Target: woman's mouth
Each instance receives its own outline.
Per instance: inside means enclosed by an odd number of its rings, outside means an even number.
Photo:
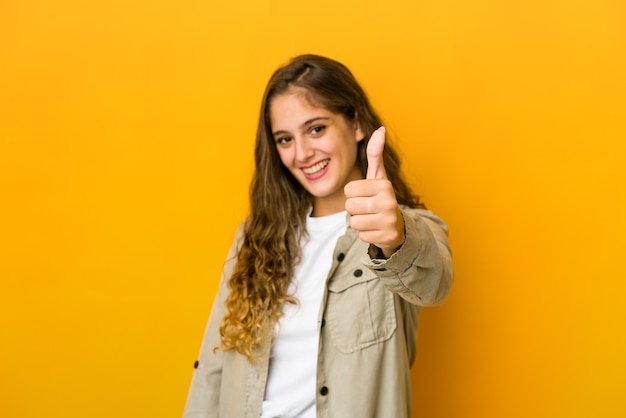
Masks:
[[[329,164],[330,160],[326,159],[308,167],[303,167],[302,170],[305,175],[308,179],[315,179],[321,177],[324,173],[326,168]]]

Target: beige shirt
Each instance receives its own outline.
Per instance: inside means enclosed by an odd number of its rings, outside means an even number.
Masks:
[[[449,291],[453,278],[453,270],[446,228],[442,221],[429,211],[403,208],[406,238],[401,248],[387,260],[371,259],[368,254],[369,245],[359,240],[356,232],[350,228],[337,242],[318,318],[320,337],[318,353],[316,409],[318,417],[392,417],[401,418],[410,416],[410,390],[409,369],[415,357],[415,337],[420,307],[441,303]],[[227,294],[227,280],[235,266],[238,238],[230,251],[202,344],[200,355],[192,380],[183,418],[259,418],[268,374],[271,332],[266,333],[266,339],[257,352],[260,359],[250,363],[245,356],[232,352],[212,351],[220,342],[219,325],[224,313],[224,304]]]

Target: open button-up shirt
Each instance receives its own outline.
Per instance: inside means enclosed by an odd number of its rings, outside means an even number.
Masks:
[[[421,307],[440,304],[446,296],[453,281],[453,270],[445,223],[429,211],[402,207],[405,226],[405,242],[388,260],[370,258],[374,252],[369,245],[359,240],[357,232],[351,228],[337,241],[333,262],[326,281],[326,289],[319,312],[319,334],[316,407],[318,417],[331,418],[361,417],[410,418],[411,400],[409,370],[415,357],[417,320]],[[257,350],[258,359],[252,362],[236,352],[212,351],[220,344],[219,325],[225,313],[224,302],[228,293],[227,282],[237,261],[237,238],[227,259],[217,296],[213,306],[194,373],[183,418],[258,418],[261,412],[268,372],[272,332],[267,332],[265,340]]]

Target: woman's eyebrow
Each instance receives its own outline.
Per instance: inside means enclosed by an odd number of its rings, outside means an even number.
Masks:
[[[320,117],[316,117],[309,119],[303,123],[302,123],[300,127],[302,128],[321,120],[330,120],[330,118],[329,117],[319,116]],[[272,135],[275,136],[282,134],[287,134],[288,132],[284,130],[280,130],[272,132]]]
[[[304,127],[311,124],[316,122],[320,120],[328,120],[331,118],[327,117],[319,116],[321,117],[316,117],[308,120],[304,122],[301,126],[302,127]]]

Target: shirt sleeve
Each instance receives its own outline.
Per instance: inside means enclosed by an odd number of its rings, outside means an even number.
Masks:
[[[447,228],[444,222],[430,211],[419,209],[412,209],[401,207],[405,228],[405,242],[390,258],[386,259],[371,258],[369,254],[364,262],[365,266],[375,272],[389,291],[396,293],[404,299],[413,304],[423,306],[430,306],[440,304],[446,297],[453,281],[453,268],[450,248],[448,243]]]
[[[221,321],[225,313],[224,303],[228,294],[227,282],[236,263],[238,244],[241,234],[242,228],[240,227],[235,240],[229,252],[221,278],[219,288],[213,304],[208,323],[204,335],[199,357],[195,364],[195,368],[189,390],[184,412],[183,418],[205,418],[218,417],[223,364],[223,351],[213,349],[220,345],[220,334],[219,329]]]

